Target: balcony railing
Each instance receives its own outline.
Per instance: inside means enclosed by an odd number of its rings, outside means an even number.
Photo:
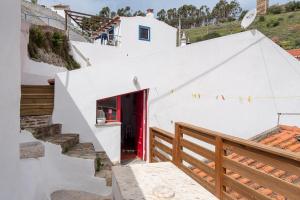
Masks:
[[[295,200],[300,198],[300,189],[299,185],[291,183],[283,179],[273,176],[262,171],[231,158],[230,155],[234,154],[263,163],[283,171],[287,174],[300,177],[300,158],[299,154],[291,153],[277,148],[271,147],[254,142],[227,135],[191,125],[183,123],[176,123],[175,134],[169,133],[158,128],[150,128],[150,162],[171,161],[179,168],[220,199],[234,199],[229,193],[233,191],[237,193],[241,196],[250,200],[268,200],[272,199],[270,195],[265,194],[248,185],[244,184],[236,179],[228,175],[233,172],[237,173],[240,177],[246,178],[253,183],[269,189],[275,194],[290,200]],[[199,175],[199,171],[203,172],[207,176],[211,177],[211,182]]]

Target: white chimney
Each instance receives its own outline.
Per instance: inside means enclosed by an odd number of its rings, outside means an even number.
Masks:
[[[147,13],[146,16],[149,17],[154,17],[154,9],[147,9]]]

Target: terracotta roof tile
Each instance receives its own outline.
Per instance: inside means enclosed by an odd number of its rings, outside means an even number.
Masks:
[[[297,153],[300,155],[300,142],[295,136],[300,136],[300,128],[293,126],[280,125],[278,131],[270,134],[260,141],[258,141],[259,143]],[[259,162],[253,159],[242,156],[235,153],[232,153],[226,157],[228,158],[253,168],[281,179],[293,184],[300,185],[300,177],[296,175],[291,174],[281,169],[277,169],[277,168],[266,163]],[[227,169],[226,174],[242,183],[275,200],[286,200],[283,194],[278,194],[272,191],[271,189],[263,187],[252,180],[242,176],[235,172],[231,170]],[[202,178],[211,183],[215,182],[214,181],[214,177],[210,177],[205,173],[203,171],[194,169],[193,171]],[[228,186],[226,190],[229,195],[235,199],[242,200],[247,200]],[[207,165],[211,167],[211,168],[215,168],[215,163],[210,161]]]
[[[293,56],[297,58],[299,58],[300,56],[300,49],[291,49],[293,50],[288,50],[289,53]]]
[[[293,145],[287,148],[289,149],[289,150],[294,152],[297,151],[300,147],[300,143],[298,143]]]
[[[286,174],[286,172],[282,170],[275,170],[277,171],[273,173],[274,176],[279,178]]]
[[[263,194],[268,196],[272,194],[273,191],[269,189],[264,188],[260,188],[258,191]]]

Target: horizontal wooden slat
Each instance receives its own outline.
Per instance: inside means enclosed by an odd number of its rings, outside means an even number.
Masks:
[[[54,99],[54,93],[41,93],[43,94],[39,93],[29,93],[27,94],[22,94],[22,98],[25,99]]]
[[[154,140],[154,146],[160,149],[170,155],[172,155],[172,149],[165,145],[161,143],[156,140]]]
[[[185,123],[181,122],[178,122],[179,125],[184,128],[185,127],[189,128],[194,130],[214,137],[219,136],[223,139],[223,141],[228,143],[229,141],[238,144],[251,148],[254,148],[258,150],[262,151],[271,155],[271,154],[283,157],[296,161],[296,162],[293,163],[297,166],[299,166],[300,158],[300,156],[294,153],[283,150],[278,148],[270,147],[260,144],[256,142],[243,139],[224,134],[214,131],[209,130]]]
[[[182,127],[182,132],[185,134],[189,136],[205,142],[210,144],[215,145],[215,137],[208,135],[204,133],[204,134],[200,132],[197,132],[193,130],[186,127]]]
[[[224,167],[233,171],[263,186],[264,187],[269,188],[276,192],[285,196],[291,199],[296,199],[300,197],[300,189],[298,186],[294,185],[276,177],[271,176],[267,174],[253,168],[247,166],[224,157],[223,160],[223,167]]]
[[[206,181],[200,177],[195,174],[192,170],[183,165],[179,166],[178,167],[189,176],[199,183],[200,185],[210,192],[215,195],[215,190],[214,185]]]
[[[200,146],[196,144],[191,142],[184,139],[180,139],[180,144],[181,146],[186,148],[194,152],[195,153],[200,155],[210,160],[215,160],[215,156],[214,152]]]
[[[171,134],[165,131],[155,128],[152,129],[152,130],[154,134],[155,137],[158,137],[163,140],[171,144],[173,144],[174,135]]]
[[[232,197],[227,193],[224,191],[223,192],[223,199],[226,200],[236,200],[236,199]]]
[[[50,99],[52,98],[37,98],[31,99],[29,98],[25,99],[22,97],[21,101],[21,105],[24,104],[54,104],[54,98]]]
[[[181,156],[184,161],[192,165],[196,168],[201,170],[208,174],[209,176],[214,177],[215,175],[215,170],[213,169],[203,162],[198,160],[198,159],[195,158],[182,151],[181,152],[180,151],[181,155]]]
[[[272,154],[266,153],[265,151],[261,151],[256,149],[245,146],[230,142],[226,141],[224,142],[227,143],[223,146],[227,149],[231,149],[229,150],[240,155],[245,156],[250,158],[275,167],[279,169],[284,170],[293,174],[298,174],[299,177],[300,175],[300,162],[298,163],[293,160],[283,157]]]
[[[158,159],[164,162],[170,161],[172,161],[165,156],[156,150],[154,148],[153,152],[154,156],[157,156],[155,157],[160,158]]]
[[[224,177],[223,181],[225,186],[229,187],[238,193],[250,200],[273,200],[269,197],[264,195],[250,187],[244,184],[243,184],[227,175],[224,175]]]
[[[26,94],[31,93],[29,94],[36,93],[54,93],[54,86],[50,85],[44,85],[42,86],[22,86],[21,89],[22,94]]]
[[[54,106],[54,104],[52,103],[40,103],[38,104],[21,104],[21,110],[24,109],[42,109],[53,108]]]
[[[20,115],[23,116],[27,116],[34,115],[32,116],[47,115],[51,115],[53,113],[53,109],[29,109],[30,110],[26,109],[22,109],[20,112]]]

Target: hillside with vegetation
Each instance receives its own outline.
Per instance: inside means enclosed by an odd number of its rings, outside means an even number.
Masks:
[[[286,5],[277,6],[277,5],[270,7],[267,15],[257,17],[255,21],[248,29],[257,29],[270,38],[279,45],[285,49],[289,50],[290,49],[300,48],[300,1],[299,3],[299,7],[295,7],[290,10],[285,7]],[[192,43],[205,40],[245,31],[240,26],[241,20],[228,22],[209,25],[196,28],[187,29],[185,30],[190,41]]]

